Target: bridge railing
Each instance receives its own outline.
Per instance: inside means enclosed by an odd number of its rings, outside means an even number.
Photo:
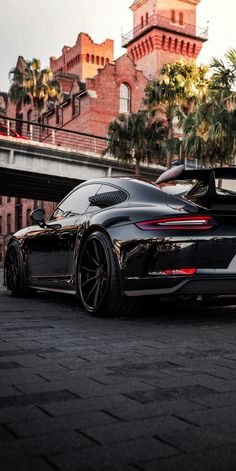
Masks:
[[[21,142],[30,143],[38,142],[47,145],[54,146],[58,148],[70,149],[79,153],[86,153],[86,155],[101,156],[102,152],[107,145],[107,141],[106,137],[89,134],[63,128],[51,126],[45,124],[6,117],[0,117],[0,139],[21,140]]]

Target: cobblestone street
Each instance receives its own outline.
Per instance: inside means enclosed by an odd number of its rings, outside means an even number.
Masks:
[[[64,471],[128,471],[199,470],[236,470],[236,301],[232,299],[227,307],[221,298],[217,304],[156,304],[156,308],[146,306],[145,311],[136,315],[111,319],[97,319],[88,316],[78,308],[76,300],[72,297],[40,293],[29,299],[14,299],[7,295],[0,280],[0,471],[51,471],[55,470]]]

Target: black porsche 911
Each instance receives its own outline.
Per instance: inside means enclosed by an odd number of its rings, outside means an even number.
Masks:
[[[185,170],[183,165],[165,172],[156,182],[150,182],[130,177],[95,179],[79,185],[64,198],[47,222],[42,209],[35,209],[31,215],[34,225],[21,230],[14,234],[9,241],[5,261],[5,284],[9,293],[14,296],[26,295],[34,290],[46,290],[76,294],[85,310],[96,315],[107,316],[128,312],[140,296],[177,294],[186,295],[211,294],[236,294],[236,168],[220,168],[200,170]]]

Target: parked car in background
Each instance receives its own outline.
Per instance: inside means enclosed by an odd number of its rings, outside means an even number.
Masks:
[[[10,137],[18,138],[26,140],[30,139],[28,137],[21,135],[17,132],[15,130],[9,129],[9,133]],[[0,135],[7,136],[8,136],[8,130],[7,126],[4,125],[0,123]]]

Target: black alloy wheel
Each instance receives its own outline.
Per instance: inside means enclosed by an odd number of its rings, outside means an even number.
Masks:
[[[106,299],[110,283],[111,269],[111,261],[110,246],[108,249],[108,242],[104,234],[97,232],[89,236],[82,248],[79,264],[79,293],[82,303],[86,310],[92,313],[98,313],[105,300]]]
[[[15,296],[23,296],[28,294],[28,289],[25,280],[25,276],[24,272],[23,261],[21,251],[17,242],[13,241],[9,246],[6,253],[4,269],[4,277],[7,290],[10,295]]]

